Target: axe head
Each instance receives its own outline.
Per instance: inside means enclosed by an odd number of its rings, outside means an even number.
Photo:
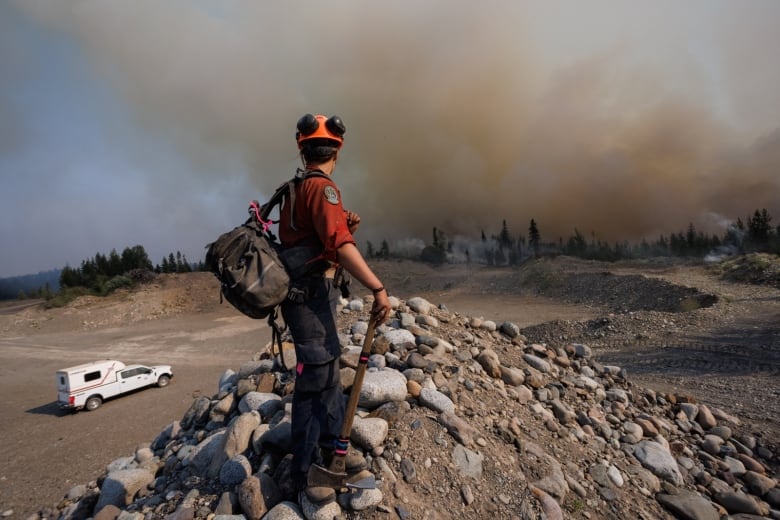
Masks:
[[[359,475],[349,475],[345,473],[331,471],[319,465],[314,464],[310,466],[307,476],[307,485],[314,487],[328,487],[336,490],[345,488],[358,489],[376,489],[376,480],[373,474],[357,479],[354,478]]]

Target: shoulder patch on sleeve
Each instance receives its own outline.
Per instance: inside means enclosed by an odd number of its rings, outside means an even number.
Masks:
[[[330,203],[335,205],[339,203],[338,194],[335,188],[331,186],[326,186],[323,191],[326,200]]]

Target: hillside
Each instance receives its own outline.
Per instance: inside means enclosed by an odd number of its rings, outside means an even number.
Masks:
[[[606,264],[561,258],[537,261],[516,269],[444,266],[388,261],[374,264],[396,299],[396,318],[376,341],[373,378],[386,396],[365,402],[355,443],[365,452],[382,486],[376,491],[342,495],[340,509],[318,510],[278,504],[265,518],[332,518],[335,513],[351,518],[543,518],[612,518],[718,518],[718,511],[769,516],[780,508],[777,484],[780,429],[780,291],[766,283],[752,284],[725,278],[717,268],[660,261],[629,264]],[[285,496],[284,429],[289,377],[259,348],[256,354],[215,370],[222,375],[205,385],[221,391],[199,393],[151,437],[133,439],[138,448],[109,464],[139,477],[139,495],[121,508],[149,518],[206,518],[215,511],[257,517]],[[0,315],[0,333],[8,345],[24,336],[99,334],[150,327],[150,323],[165,322],[183,327],[214,315],[215,322],[246,326],[225,306],[219,306],[214,278],[198,274],[159,276],[154,284],[102,300],[84,299],[52,312],[29,308]],[[131,484],[106,472],[93,482],[81,481],[55,509],[76,519],[118,499],[114,489]],[[349,345],[359,345],[367,307],[358,297],[339,318],[345,346],[344,365],[355,366]],[[222,349],[227,332],[195,332],[202,344]],[[257,390],[277,397],[251,406]],[[402,394],[393,393],[397,373],[403,380]],[[244,438],[237,446],[219,440]],[[283,440],[268,441],[272,431]],[[46,517],[56,510],[43,508]]]

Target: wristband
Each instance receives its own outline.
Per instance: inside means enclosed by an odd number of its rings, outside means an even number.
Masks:
[[[379,288],[371,290],[373,294],[376,294],[386,290],[385,289],[384,286],[380,286]]]

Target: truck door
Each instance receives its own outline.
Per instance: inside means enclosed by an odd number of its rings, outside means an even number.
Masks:
[[[120,381],[123,392],[127,392],[150,385],[149,378],[149,374],[150,370],[142,367],[137,367],[125,370],[120,373]]]

